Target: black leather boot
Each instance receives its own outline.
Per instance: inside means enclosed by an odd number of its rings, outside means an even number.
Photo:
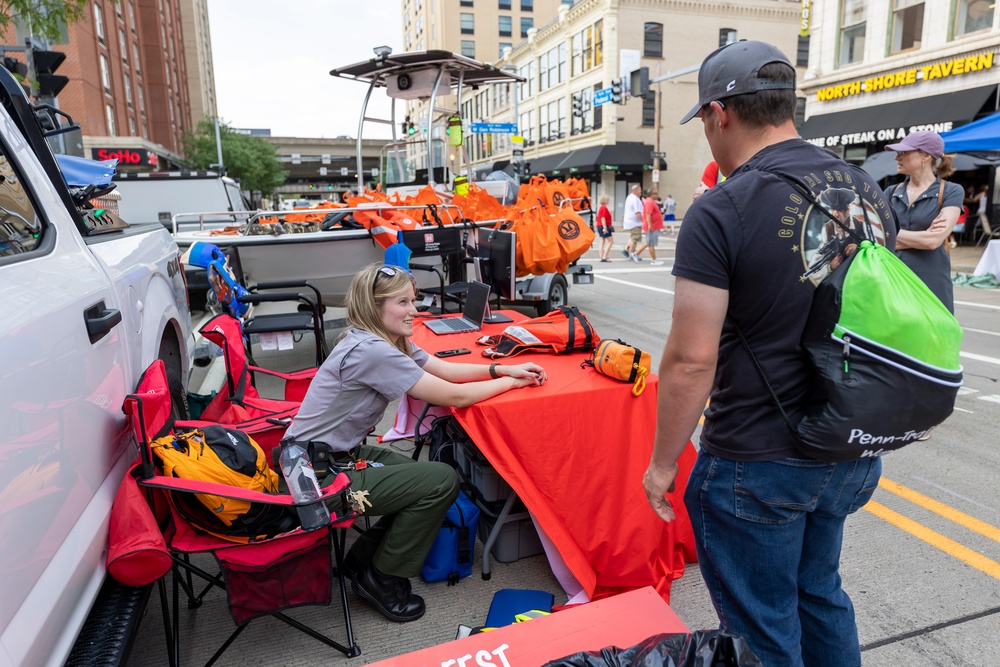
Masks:
[[[402,623],[417,620],[425,613],[425,603],[421,597],[412,593],[408,579],[379,572],[370,561],[352,578],[352,588],[356,594],[367,602],[383,615],[393,621]]]

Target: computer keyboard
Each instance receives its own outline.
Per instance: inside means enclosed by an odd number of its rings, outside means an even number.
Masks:
[[[468,328],[468,324],[461,319],[457,318],[446,318],[441,320],[447,327],[453,330],[459,330]]]

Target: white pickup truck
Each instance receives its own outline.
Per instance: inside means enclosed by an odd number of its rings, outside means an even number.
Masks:
[[[0,397],[0,667],[65,664],[89,616],[112,605],[129,614],[122,601],[101,601],[109,595],[127,599],[134,616],[145,604],[134,589],[120,590],[105,576],[109,515],[113,499],[128,464],[136,455],[120,406],[145,368],[158,357],[166,361],[173,394],[182,408],[193,338],[177,247],[162,224],[130,225],[99,209],[77,208],[44,135],[59,126],[52,110],[31,106],[16,79],[0,68]],[[105,642],[100,635],[116,624],[105,619],[96,637],[87,638],[88,647],[128,653],[129,631]]]

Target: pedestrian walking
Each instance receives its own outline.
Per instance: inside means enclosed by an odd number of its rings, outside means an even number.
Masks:
[[[677,202],[673,199],[671,194],[668,193],[666,198],[663,202],[662,207],[663,220],[669,235],[673,236],[675,233],[675,225],[673,224],[676,220],[676,210]]]
[[[906,176],[902,183],[887,187],[885,192],[899,221],[899,231],[896,242],[896,254],[928,287],[950,311],[954,312],[950,256],[945,245],[962,211],[964,192],[960,185],[944,180],[954,172],[951,156],[944,155],[944,140],[934,131],[917,131],[910,134],[900,142],[886,146],[886,150],[896,151],[897,171]]]
[[[643,237],[643,244],[634,252],[638,258],[648,247],[652,266],[659,266],[665,263],[661,260],[657,259],[656,250],[659,235],[663,228],[663,219],[658,202],[658,192],[654,189],[648,192],[643,202],[642,227]]]
[[[839,565],[845,518],[867,502],[878,483],[882,463],[876,458],[837,463],[804,458],[763,380],[765,376],[792,420],[800,417],[813,373],[800,337],[812,305],[814,282],[805,275],[830,216],[803,199],[806,188],[814,201],[830,186],[854,191],[847,215],[858,212],[877,229],[873,236],[892,247],[894,224],[880,188],[863,170],[799,138],[795,128],[795,68],[775,46],[758,41],[738,41],[714,51],[702,63],[698,78],[699,101],[680,122],[698,117],[715,159],[728,178],[694,202],[685,214],[685,233],[678,241],[673,270],[676,280],[671,329],[659,369],[658,414],[653,454],[643,482],[651,506],[667,522],[675,513],[664,495],[674,484],[678,459],[704,411],[699,453],[683,495],[694,530],[700,568],[724,631],[744,637],[767,667],[859,667],[861,659],[853,606],[841,583]],[[741,334],[762,368],[759,373],[741,340]]]
[[[601,262],[610,262],[608,255],[613,246],[613,232],[614,232],[612,216],[608,208],[609,198],[607,195],[602,195],[599,199],[599,208],[597,214],[596,225],[596,229],[599,239],[600,237],[599,256]]]
[[[635,184],[630,188],[630,193],[626,198],[624,206],[623,229],[629,232],[629,238],[626,247],[621,250],[624,256],[634,262],[638,263],[642,261],[635,252],[637,247],[642,241],[642,218],[643,204],[641,198],[641,188],[640,184]]]

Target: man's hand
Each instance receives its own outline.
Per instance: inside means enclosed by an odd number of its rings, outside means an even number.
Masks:
[[[657,466],[655,463],[651,462],[643,477],[643,483],[650,506],[663,521],[670,522],[676,518],[673,508],[669,500],[665,499],[665,494],[674,490],[674,482],[678,469],[676,462],[665,468]]]

